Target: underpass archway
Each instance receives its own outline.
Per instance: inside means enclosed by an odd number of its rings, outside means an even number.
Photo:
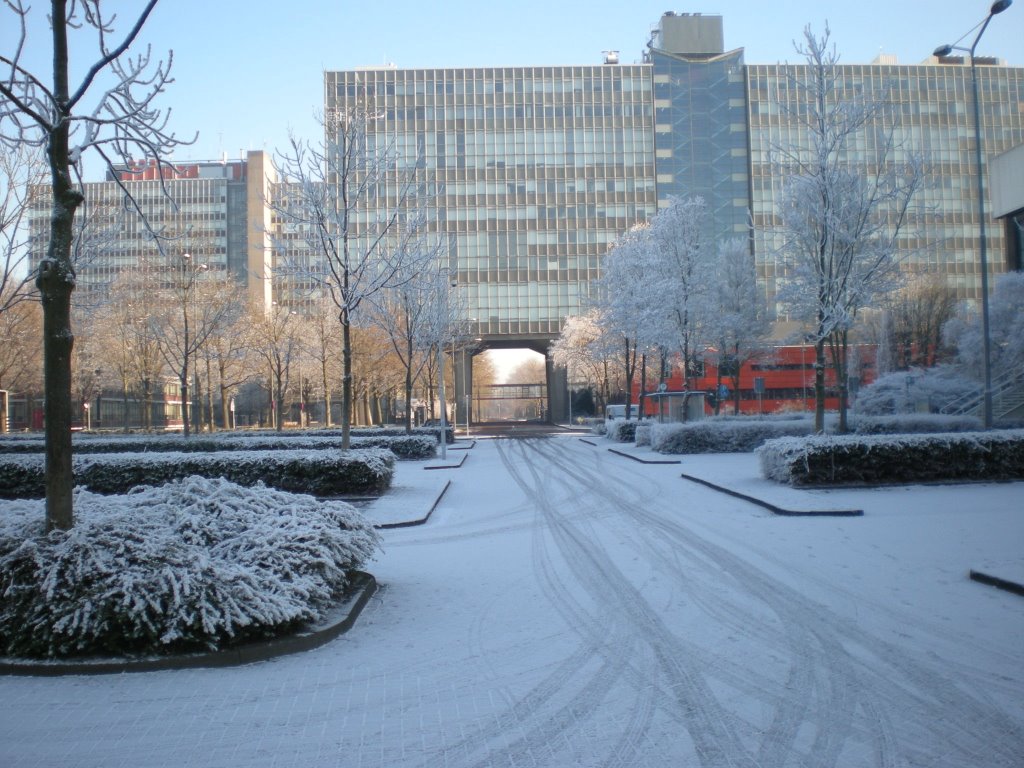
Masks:
[[[565,369],[553,364],[548,353],[554,338],[515,338],[482,336],[468,353],[465,349],[455,355],[454,366],[455,415],[457,425],[472,424],[484,421],[489,413],[484,406],[484,402],[510,402],[514,400],[522,400],[534,404],[535,418],[529,419],[553,424],[568,421],[568,383]],[[497,385],[510,387],[504,391],[490,387],[474,387],[472,359],[489,350],[529,350],[542,356],[544,363],[544,381],[518,385]],[[510,407],[506,418],[497,420],[521,420]],[[520,415],[530,411],[519,410]]]

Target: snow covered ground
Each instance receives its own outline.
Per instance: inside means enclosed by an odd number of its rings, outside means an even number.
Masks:
[[[148,767],[153,766],[791,766],[1024,766],[1024,598],[968,580],[969,568],[988,568],[1010,578],[1024,570],[1024,483],[801,492],[761,481],[753,455],[684,456],[681,465],[644,465],[568,436],[548,439],[478,441],[460,469],[423,472],[421,464],[399,462],[396,481],[411,518],[422,517],[443,479],[453,482],[427,525],[384,531],[385,553],[369,567],[384,587],[349,633],[319,649],[250,666],[88,677],[0,678],[0,766]],[[863,508],[863,518],[785,518],[679,477],[685,471],[791,507]],[[376,513],[395,520],[394,502]],[[423,488],[422,506],[408,489]]]

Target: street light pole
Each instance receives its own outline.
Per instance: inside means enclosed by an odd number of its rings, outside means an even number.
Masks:
[[[983,348],[983,371],[984,377],[983,400],[983,421],[985,429],[991,429],[993,424],[993,410],[991,364],[990,323],[988,280],[987,247],[984,196],[984,177],[982,163],[982,132],[975,52],[980,40],[993,16],[1003,12],[1012,4],[1012,0],[996,0],[991,7],[988,15],[983,22],[970,48],[947,44],[935,49],[933,55],[940,57],[948,56],[954,49],[969,53],[972,84],[975,142],[975,153],[977,176],[977,204],[979,220]]]

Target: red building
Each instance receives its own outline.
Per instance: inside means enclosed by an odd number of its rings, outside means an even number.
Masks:
[[[746,414],[772,413],[783,411],[814,411],[814,348],[810,346],[779,346],[762,357],[742,364],[739,371],[740,412]],[[697,376],[690,376],[685,386],[678,366],[674,366],[672,374],[665,382],[667,392],[700,391],[709,393],[705,401],[706,414],[714,414],[714,402],[719,400],[719,412],[725,414],[733,413],[735,400],[733,369],[725,364],[720,381],[718,365],[707,361]],[[871,383],[876,377],[874,346],[861,345],[850,349],[850,384],[851,396],[861,386]],[[830,354],[826,353],[826,410],[839,410],[839,396],[834,369],[831,364]],[[645,415],[656,417],[660,411],[657,402],[647,401],[644,408]],[[660,380],[649,377],[645,387],[648,394],[657,390]],[[639,402],[640,382],[635,380],[632,400],[635,407]],[[724,391],[718,391],[720,382]]]

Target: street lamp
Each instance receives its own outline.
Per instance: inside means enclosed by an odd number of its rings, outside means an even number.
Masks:
[[[978,32],[970,48],[948,44],[936,48],[933,53],[936,57],[946,57],[954,50],[967,52],[970,57],[973,102],[977,176],[977,192],[978,202],[982,307],[984,388],[983,393],[983,422],[986,429],[991,429],[993,420],[988,282],[987,249],[984,200],[984,185],[982,163],[982,137],[975,51],[980,40],[993,16],[1006,10],[1012,4],[1012,0],[996,0],[991,7],[988,15],[981,24]]]

